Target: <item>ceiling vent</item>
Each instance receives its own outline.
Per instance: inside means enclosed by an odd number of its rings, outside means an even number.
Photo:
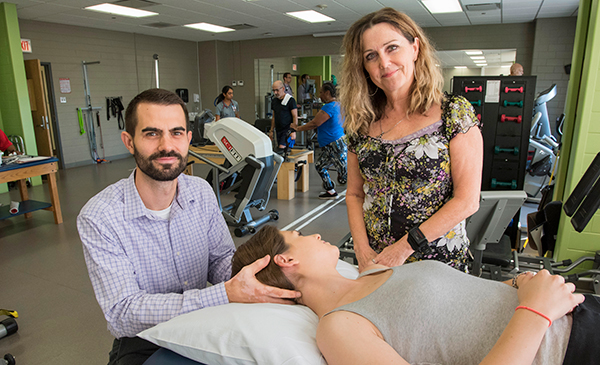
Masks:
[[[156,23],[142,24],[141,26],[153,28],[158,29],[162,29],[172,27],[178,26],[177,25],[164,22],[154,22]]]
[[[229,25],[226,27],[236,30],[243,30],[256,28],[258,27],[249,24],[244,23],[244,24]]]
[[[465,8],[469,11],[479,12],[497,10],[501,8],[501,7],[500,3],[483,3],[479,4],[473,4],[465,5]]]
[[[146,0],[120,0],[112,3],[112,4],[117,5],[124,6],[137,9],[141,9],[152,6],[156,5],[160,5],[161,4],[152,1]]]

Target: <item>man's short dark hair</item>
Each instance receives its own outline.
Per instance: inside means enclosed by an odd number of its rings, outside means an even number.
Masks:
[[[141,103],[145,103],[161,105],[181,105],[186,121],[186,131],[189,130],[188,123],[188,111],[186,105],[180,97],[173,92],[163,89],[155,88],[144,91],[133,98],[130,102],[126,110],[125,117],[125,126],[126,132],[130,134],[133,138],[138,121],[137,116],[137,106]]]
[[[287,72],[283,74],[283,78],[286,78],[287,76],[291,76],[291,73],[289,72]]]
[[[301,77],[301,82],[304,82],[309,75],[307,74],[302,74]]]

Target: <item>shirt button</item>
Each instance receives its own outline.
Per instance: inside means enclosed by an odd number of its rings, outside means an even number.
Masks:
[[[184,284],[185,285],[187,286],[188,285],[188,281],[185,281]]]
[[[176,255],[179,256],[180,256],[180,252],[177,252]]]

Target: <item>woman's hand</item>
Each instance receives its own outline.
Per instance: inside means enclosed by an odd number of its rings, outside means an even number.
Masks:
[[[355,251],[357,262],[358,260],[359,272],[363,271],[368,267],[374,264],[373,259],[377,258],[377,254],[368,244],[366,247],[359,250],[356,249],[357,247],[355,246]]]
[[[581,294],[573,294],[576,286],[572,283],[566,283],[563,277],[559,275],[551,275],[547,270],[543,270],[534,275],[524,275],[520,277],[517,283],[519,287],[518,292],[519,301],[520,305],[529,307],[538,311],[549,317],[553,321],[572,311],[576,306],[584,301],[584,296]]]
[[[274,132],[272,128],[269,132],[269,137],[272,141],[274,137]]]
[[[375,259],[375,263],[384,265],[390,267],[398,266],[402,265],[405,261],[414,251],[410,246],[407,240],[407,236],[406,235],[395,243],[385,248]]]

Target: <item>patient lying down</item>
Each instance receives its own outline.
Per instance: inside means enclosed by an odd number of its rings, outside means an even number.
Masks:
[[[299,290],[303,296],[297,301],[311,308],[321,318],[317,330],[317,345],[329,364],[479,364],[588,364],[597,363],[599,305],[596,297],[573,294],[575,286],[544,270],[536,274],[518,276],[517,289],[503,283],[473,277],[435,261],[424,261],[391,268],[373,264],[356,280],[345,279],[335,270],[339,255],[338,248],[322,240],[319,234],[304,236],[295,231],[281,231],[267,225],[238,249],[233,258],[233,276],[243,267],[269,254],[271,263],[256,276],[264,284]]]

